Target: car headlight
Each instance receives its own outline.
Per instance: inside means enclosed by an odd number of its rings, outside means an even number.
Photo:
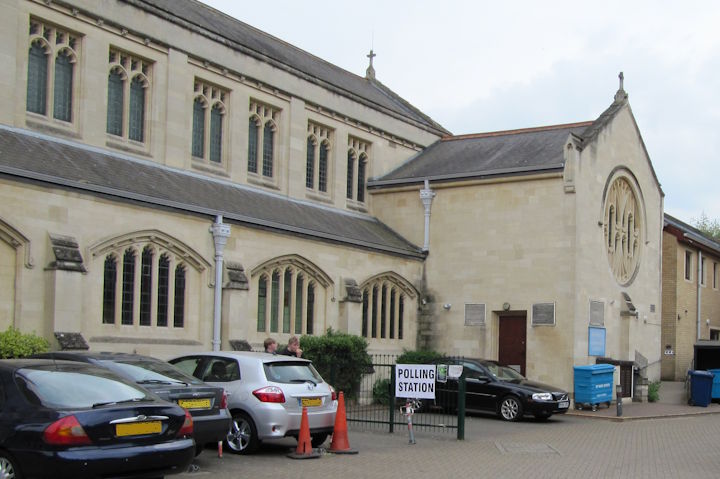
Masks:
[[[553,397],[551,393],[536,393],[532,394],[532,399],[535,401],[549,401],[553,400]]]

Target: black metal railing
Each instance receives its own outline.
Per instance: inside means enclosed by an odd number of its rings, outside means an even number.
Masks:
[[[428,431],[452,434],[454,431],[458,439],[464,439],[464,377],[459,382],[460,393],[456,394],[438,392],[434,400],[424,399],[418,401],[420,407],[411,411],[407,407],[409,399],[395,397],[395,387],[394,380],[397,355],[371,355],[372,365],[366,373],[362,375],[359,388],[354,397],[346,398],[346,421],[355,427],[380,429],[393,433],[396,427],[407,427],[407,412],[412,412],[412,425],[415,430]]]

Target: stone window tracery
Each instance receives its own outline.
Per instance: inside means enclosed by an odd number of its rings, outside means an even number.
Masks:
[[[329,287],[331,283],[329,277],[310,262],[294,255],[290,255],[269,261],[252,271],[252,277],[258,277],[257,332],[292,334],[314,334],[318,326],[324,323],[323,313]]]
[[[385,273],[366,281],[362,287],[362,312],[361,335],[369,339],[383,339],[400,340],[404,339],[407,318],[405,314],[407,302],[416,297],[414,290],[400,277],[392,273]]]
[[[312,122],[308,122],[308,131],[306,161],[306,188],[311,189],[324,194],[328,192],[329,162],[328,164],[332,140],[331,136],[332,132],[328,128]]]
[[[622,175],[616,175],[610,184],[605,197],[604,232],[607,258],[612,272],[616,280],[622,285],[626,285],[632,282],[638,269],[642,244],[642,206],[639,202],[634,183],[629,177]]]
[[[261,175],[266,178],[273,179],[275,171],[275,151],[276,145],[280,110],[265,104],[252,100],[251,99],[250,106],[248,149],[248,172]]]
[[[77,86],[75,81],[76,67],[79,58],[80,36],[37,19],[31,19],[29,29],[29,41],[26,101],[26,111],[67,123],[74,122],[73,114],[74,108],[73,100]]]
[[[213,165],[219,165],[223,163],[223,140],[224,124],[227,113],[226,109],[228,93],[222,89],[199,80],[194,82],[193,118],[192,127],[192,142],[191,151],[194,159],[201,160]]]
[[[111,47],[109,55],[107,118],[106,132],[117,139],[128,140],[144,144],[147,135],[146,124],[148,97],[151,75],[151,62]]]

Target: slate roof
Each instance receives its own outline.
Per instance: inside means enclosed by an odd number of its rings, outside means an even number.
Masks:
[[[393,171],[380,178],[370,181],[369,186],[381,186],[420,182],[425,179],[434,180],[448,180],[484,177],[563,169],[564,163],[563,153],[565,142],[570,134],[580,136],[593,122],[580,123],[489,133],[446,137],[434,143]]]
[[[261,228],[408,257],[424,258],[424,253],[387,226],[371,216],[304,202],[254,188],[182,170],[169,168],[150,161],[139,160],[131,157],[28,131],[0,125],[0,176],[14,180],[26,180],[139,203],[151,207],[170,208],[192,214],[208,215],[212,218],[221,214],[226,222]]]
[[[570,135],[574,136],[579,147],[583,149],[593,142],[599,134],[623,108],[627,107],[632,115],[625,90],[621,88],[617,91],[613,102],[596,120],[569,124],[487,133],[444,137],[417,154],[394,170],[381,177],[368,180],[368,188],[376,188],[423,183],[425,179],[432,181],[457,181],[502,176],[522,175],[553,171],[562,171],[564,167],[564,146]],[[633,120],[634,127],[649,163],[649,167],[660,193],[664,196],[637,125]]]
[[[716,255],[720,255],[720,243],[708,236],[698,229],[666,213],[664,215],[664,228],[674,234],[677,238],[686,242],[697,246]]]
[[[388,110],[394,114],[413,121],[436,134],[450,134],[447,130],[378,81],[360,77],[236,19],[196,0],[123,0],[126,2],[222,43],[230,47],[274,64],[306,79],[333,87],[340,93],[374,107]]]

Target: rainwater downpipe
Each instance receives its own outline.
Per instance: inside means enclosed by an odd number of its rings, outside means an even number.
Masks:
[[[213,351],[219,351],[221,343],[222,284],[223,262],[223,256],[228,237],[230,236],[230,226],[223,223],[223,216],[217,215],[215,221],[209,230],[213,236],[215,251],[215,273],[214,296],[213,336],[212,341],[212,347]]]
[[[433,199],[437,194],[430,188],[428,179],[424,179],[424,188],[420,190],[420,197],[424,207],[424,240],[423,251],[429,251],[429,242],[430,238],[429,234],[430,224],[431,207]]]
[[[697,340],[701,340],[701,297],[702,265],[702,251],[698,248],[698,254],[697,277],[697,323]]]

